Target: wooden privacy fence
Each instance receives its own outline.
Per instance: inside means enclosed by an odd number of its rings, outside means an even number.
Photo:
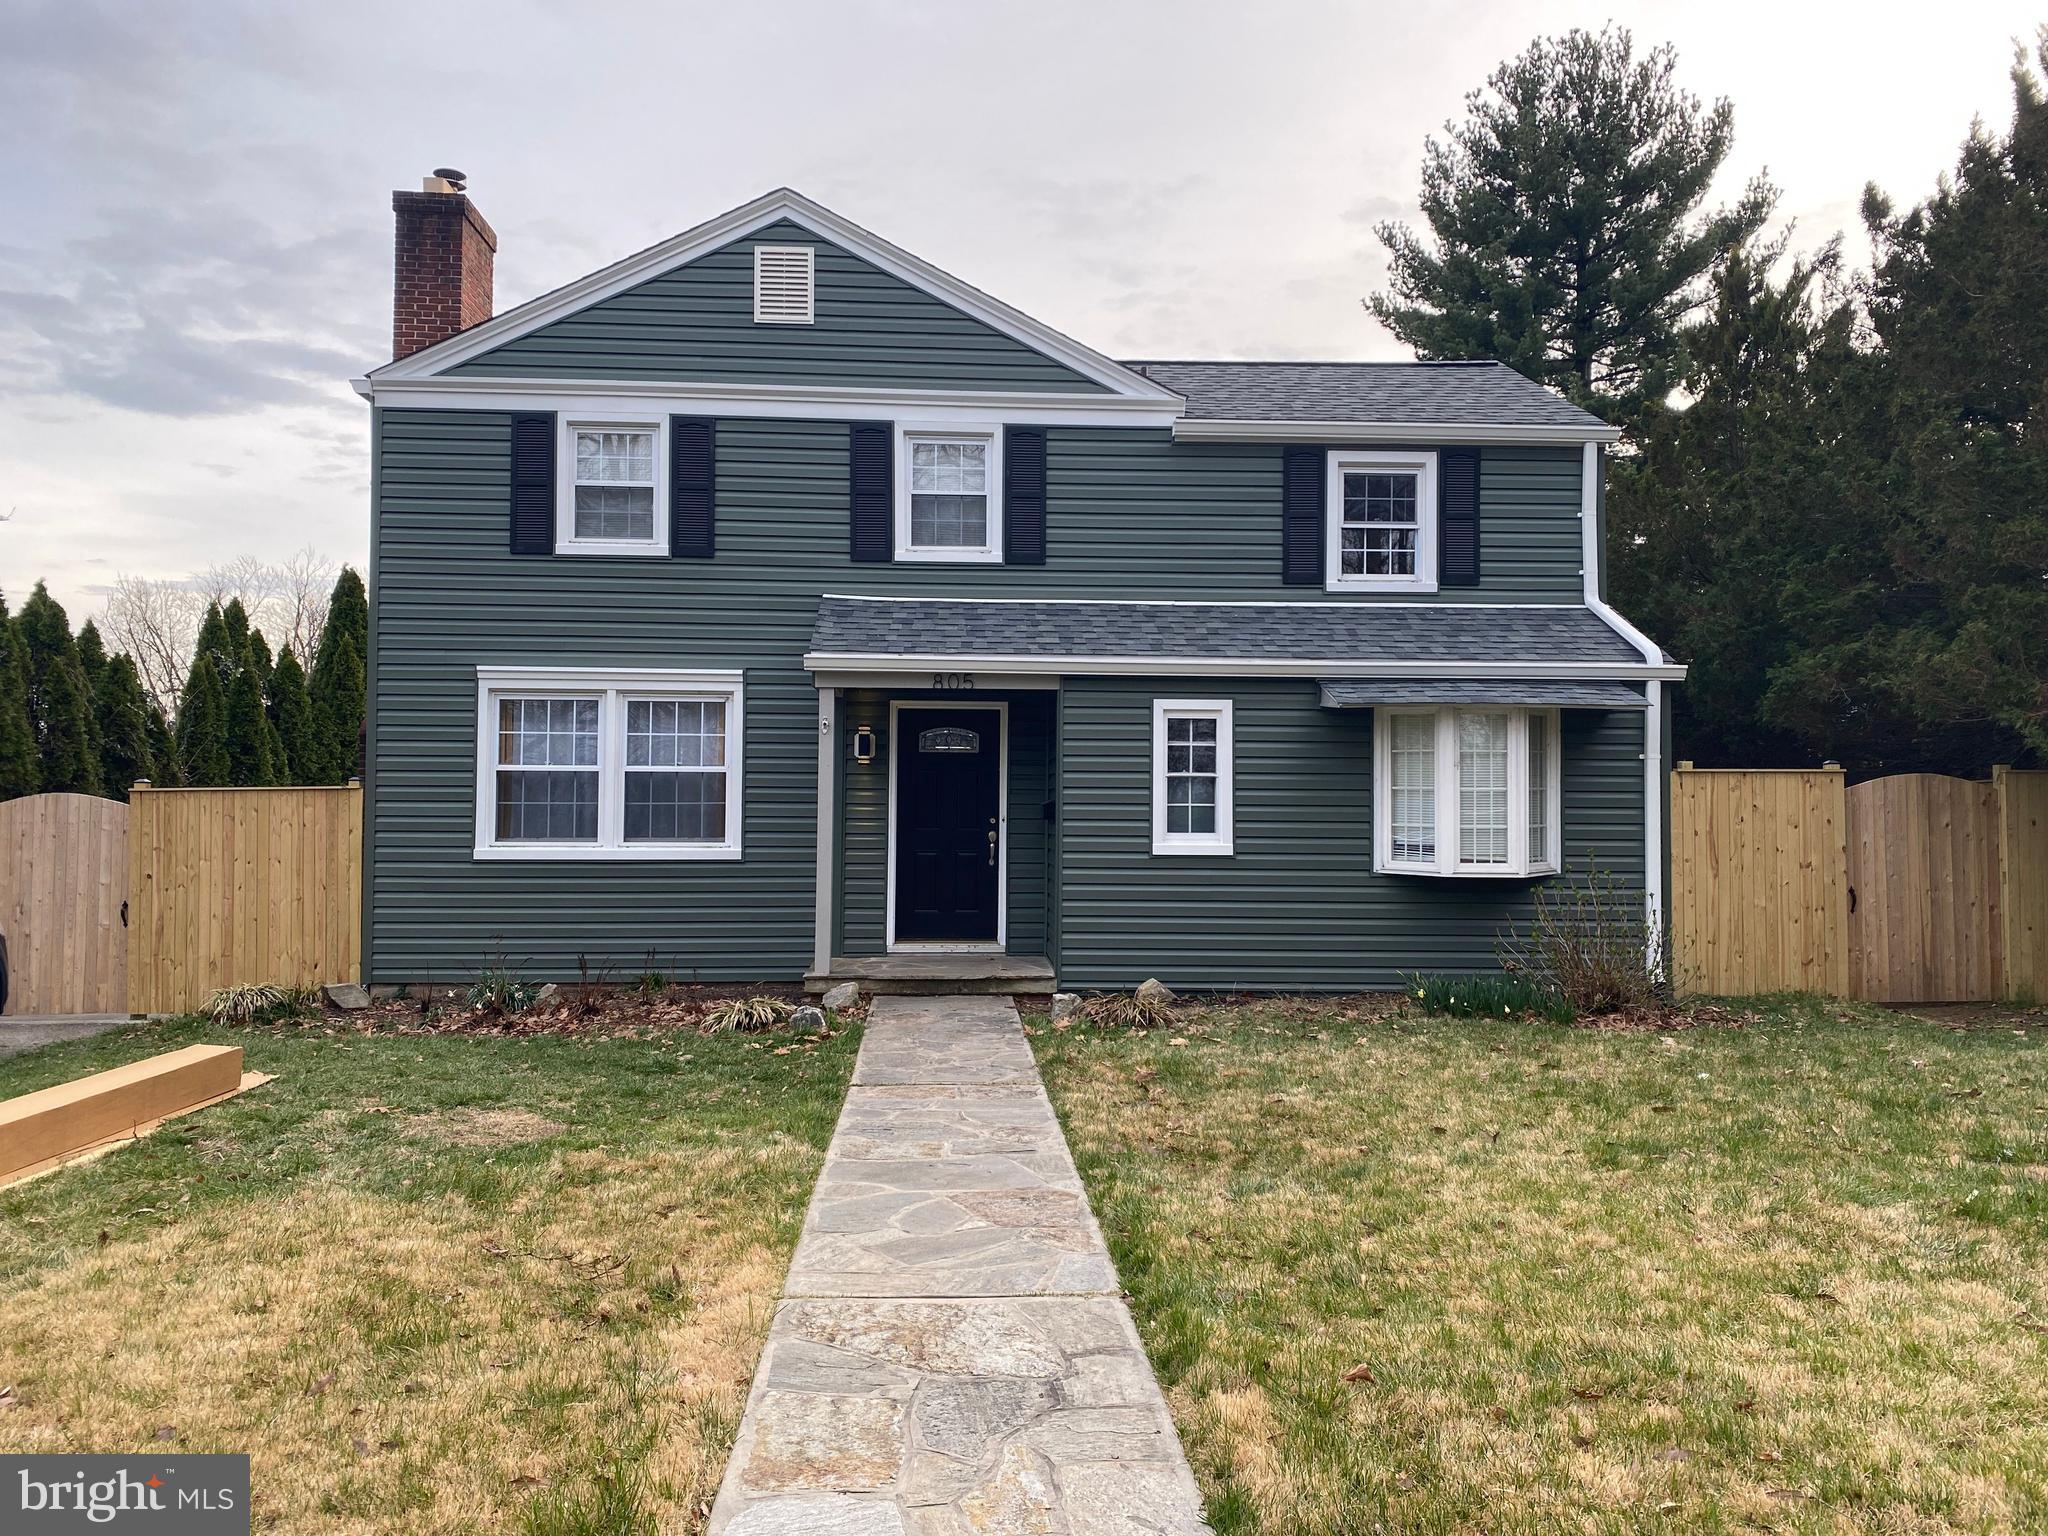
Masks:
[[[130,798],[128,886],[131,906],[128,1007],[141,1013],[195,1009],[220,987],[252,983],[304,986],[355,980],[359,977],[362,882],[362,792],[358,785],[330,788],[161,790],[138,785]]]
[[[126,925],[129,808],[119,801],[55,792],[0,802],[0,934],[6,941],[8,982],[4,1011],[7,1015],[127,1012],[128,929]]]
[[[1884,1002],[1976,1001],[2041,994],[2048,979],[2048,773],[1995,769],[1990,783],[1913,773],[1848,786],[1841,770],[1698,770],[1684,763],[1671,777],[1671,923],[1673,956],[1680,983],[1696,991],[1735,993],[1799,988]]]

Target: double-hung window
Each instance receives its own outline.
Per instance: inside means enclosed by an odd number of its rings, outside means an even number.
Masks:
[[[902,561],[991,563],[1002,560],[1001,439],[997,429],[900,426],[896,448],[895,559]]]
[[[1375,867],[1380,871],[1445,876],[1519,876],[1555,872],[1559,863],[1559,761],[1556,711],[1492,707],[1383,708],[1377,712],[1375,735]]]
[[[563,553],[605,555],[666,555],[670,549],[666,467],[666,425],[664,420],[600,422],[567,421],[558,448],[557,549]]]
[[[740,672],[482,667],[478,669],[478,779],[475,856],[496,859],[630,858],[739,858],[743,690]]]
[[[1432,592],[1437,590],[1437,457],[1436,453],[1361,450],[1332,451],[1329,459],[1327,505],[1326,587],[1331,591],[1383,589]]]
[[[1152,850],[1154,854],[1228,855],[1234,847],[1234,776],[1231,702],[1227,700],[1161,700],[1154,703]]]

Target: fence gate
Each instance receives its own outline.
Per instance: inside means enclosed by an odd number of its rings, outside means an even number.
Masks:
[[[129,1012],[127,907],[129,807],[120,801],[56,792],[0,802],[0,934],[5,937],[8,985],[4,1010],[7,1015]]]
[[[1964,1002],[1998,998],[2004,991],[1999,794],[1994,784],[1930,774],[1904,774],[1857,784],[1848,789],[1848,873],[1852,913],[1850,995],[1870,1001],[1893,1003]]]

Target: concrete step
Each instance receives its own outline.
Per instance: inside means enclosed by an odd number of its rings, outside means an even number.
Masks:
[[[898,954],[874,957],[834,957],[830,971],[805,975],[804,991],[816,996],[845,981],[856,982],[870,995],[943,995],[947,994],[1049,996],[1057,989],[1053,966],[1044,957],[970,954]]]

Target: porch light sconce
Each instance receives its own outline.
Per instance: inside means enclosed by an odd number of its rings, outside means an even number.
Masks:
[[[871,725],[860,724],[855,727],[853,738],[853,758],[856,763],[862,765],[871,764],[874,760],[876,749],[876,738],[874,729]]]

